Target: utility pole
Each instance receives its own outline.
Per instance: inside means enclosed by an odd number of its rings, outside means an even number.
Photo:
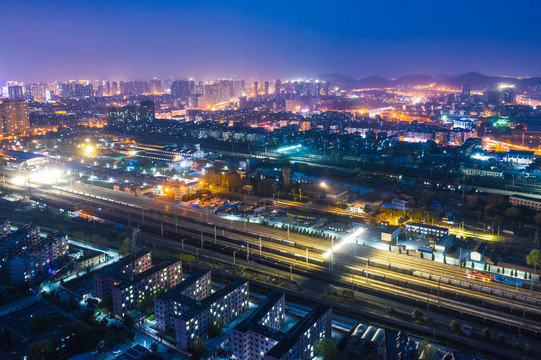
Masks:
[[[236,264],[236,256],[235,258],[236,252],[239,250],[235,250],[234,252],[233,250],[233,262],[235,266]]]
[[[249,245],[251,244],[247,243],[247,253],[246,260],[249,261],[249,250],[250,252]]]
[[[204,242],[203,237],[203,233],[201,230],[201,247],[202,249],[204,247],[203,240]]]
[[[182,246],[182,250],[184,250],[184,240],[182,237],[181,242]]]
[[[214,244],[218,243],[217,242],[217,229],[215,225],[214,227],[214,240],[215,240]]]
[[[259,254],[261,257],[262,253],[262,245],[261,236],[259,236]]]
[[[178,218],[179,217],[175,216],[175,229],[177,232],[178,228]]]
[[[164,236],[163,231],[164,233],[163,224],[163,220],[161,223],[161,235],[162,239]]]
[[[306,265],[308,270],[309,266],[309,260],[308,251],[309,251],[307,247],[306,249]]]

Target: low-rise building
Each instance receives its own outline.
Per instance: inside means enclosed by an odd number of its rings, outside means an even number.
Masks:
[[[445,255],[447,252],[453,245],[456,238],[452,235],[446,235],[444,236],[443,236],[438,240],[434,246],[434,250],[441,253]]]
[[[537,210],[541,210],[541,199],[532,198],[518,195],[512,195],[509,199],[511,205],[516,206],[524,206],[531,209]]]
[[[433,235],[439,238],[449,234],[449,229],[447,228],[429,225],[413,222],[408,222],[405,226],[406,233],[410,231],[414,233],[426,235]]]
[[[389,225],[384,228],[381,232],[381,240],[383,241],[392,242],[397,240],[399,235],[401,234],[402,228],[399,226]]]
[[[482,261],[484,254],[486,250],[486,246],[484,243],[480,242],[478,242],[473,248],[470,254],[470,256],[471,260],[478,261]]]

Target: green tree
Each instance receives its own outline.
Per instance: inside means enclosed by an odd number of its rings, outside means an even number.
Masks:
[[[338,352],[331,338],[325,337],[326,338],[321,338],[316,341],[314,345],[314,351],[318,354],[323,357],[324,360],[334,360],[338,359]]]
[[[461,327],[460,323],[455,320],[452,320],[450,323],[450,327],[452,332],[457,333],[457,334],[461,332]]]
[[[29,326],[30,332],[35,334],[40,333],[42,333],[50,329],[53,325],[53,323],[50,317],[46,315],[42,316],[37,316],[33,318],[30,322]]]
[[[541,265],[541,254],[540,250],[536,249],[534,249],[530,251],[530,252],[526,257],[527,264],[531,266],[535,266],[536,267]]]
[[[485,327],[481,332],[481,334],[485,340],[490,340],[491,335],[489,329]]]
[[[418,309],[414,309],[412,312],[412,318],[414,321],[418,321],[422,320],[424,316],[422,312]]]
[[[432,251],[431,260],[434,261],[435,261],[435,255]]]
[[[506,217],[513,221],[518,220],[520,219],[522,214],[521,210],[517,207],[509,207],[505,212]]]
[[[501,344],[505,344],[506,340],[505,336],[503,334],[499,334],[498,336],[498,340]]]
[[[200,337],[196,337],[190,344],[190,350],[193,355],[195,359],[198,359],[205,354],[207,350],[204,341]]]
[[[423,259],[424,257],[424,253],[422,250],[420,253],[420,258]]]
[[[54,358],[53,354],[55,352],[53,343],[51,339],[44,339],[32,344],[29,348],[27,354],[27,360],[45,360]]]
[[[224,323],[222,319],[220,318],[216,318],[210,325],[208,329],[208,334],[210,338],[215,337],[220,335],[224,326]]]

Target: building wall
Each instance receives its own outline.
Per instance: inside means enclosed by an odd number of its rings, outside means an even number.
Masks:
[[[126,312],[134,309],[139,301],[143,300],[146,294],[155,295],[160,289],[169,289],[179,284],[182,280],[182,260],[178,261],[170,265],[159,271],[153,272],[152,269],[146,270],[151,272],[149,275],[144,277],[140,280],[129,285],[122,284],[112,287],[113,310],[116,315],[121,316]]]
[[[217,318],[221,318],[225,324],[227,324],[241,314],[248,310],[249,290],[248,281],[241,286],[237,288],[222,298],[221,298],[193,317],[189,319],[185,317],[179,317],[174,319],[176,333],[177,347],[184,350],[188,350],[191,342],[194,338],[199,337],[206,339],[209,325]]]

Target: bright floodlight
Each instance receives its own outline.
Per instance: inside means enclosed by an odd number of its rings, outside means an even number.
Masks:
[[[94,155],[93,154],[95,150],[95,149],[92,145],[88,145],[89,146],[86,146],[85,150],[85,154],[88,156]]]
[[[363,228],[358,228],[358,229],[353,232],[353,233],[346,236],[337,244],[335,244],[333,248],[328,250],[323,254],[323,258],[327,258],[331,256],[331,254],[339,250],[343,247],[348,244],[353,243],[357,236],[358,236],[366,230]]]
[[[326,188],[327,186],[326,182],[322,181],[320,184],[320,185],[322,188]]]
[[[12,180],[13,183],[18,186],[22,186],[25,185],[26,181],[26,178],[22,176],[16,176],[18,177],[14,177]]]

